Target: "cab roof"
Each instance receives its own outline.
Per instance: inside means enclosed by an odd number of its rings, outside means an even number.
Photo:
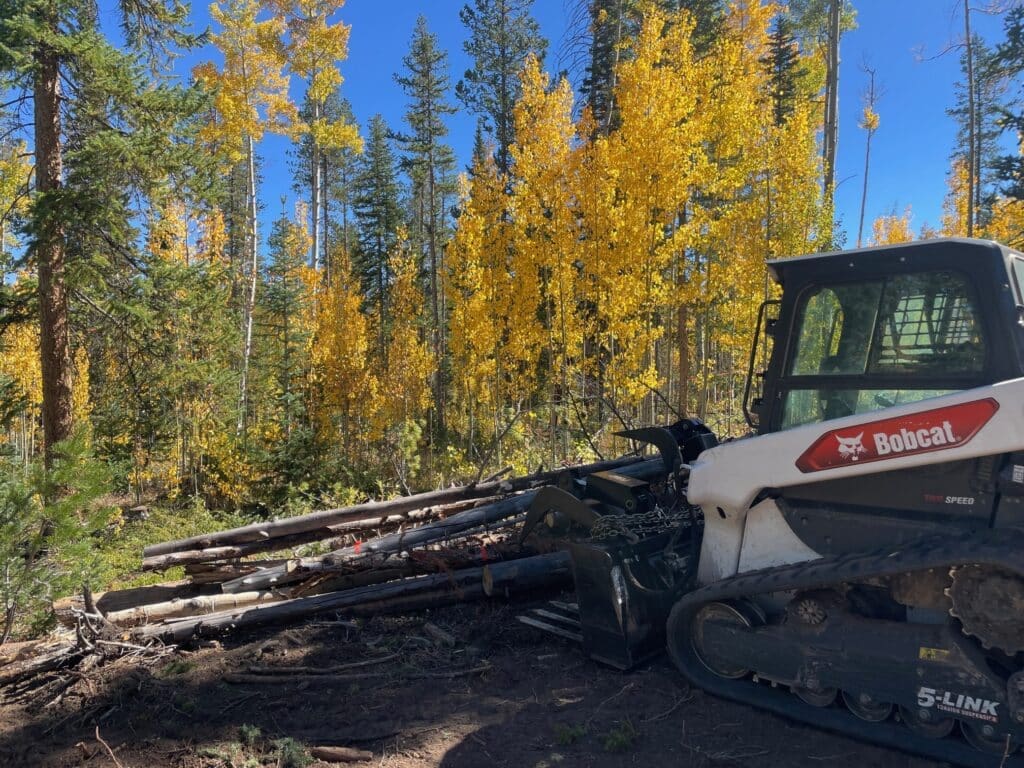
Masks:
[[[1024,255],[991,240],[963,238],[941,238],[891,245],[874,246],[854,250],[838,251],[768,261],[767,265],[772,278],[782,286],[791,281],[848,279],[858,275],[925,269],[947,269],[953,267],[992,269],[998,265],[1005,271],[1007,260],[1012,256]]]

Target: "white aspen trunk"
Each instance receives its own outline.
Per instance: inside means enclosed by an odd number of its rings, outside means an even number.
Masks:
[[[247,424],[249,369],[252,345],[253,318],[259,274],[259,253],[254,142],[250,135],[247,140],[248,203],[250,252],[250,272],[249,289],[246,298],[243,318],[244,326],[243,362],[240,386],[240,397],[237,433],[244,434]]]

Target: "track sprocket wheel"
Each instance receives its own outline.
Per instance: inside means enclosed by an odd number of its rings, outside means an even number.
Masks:
[[[967,565],[951,568],[952,584],[946,591],[952,602],[950,613],[961,621],[964,633],[976,637],[986,649],[996,649],[1010,656],[1024,650],[1024,578],[1012,571],[978,565]]]

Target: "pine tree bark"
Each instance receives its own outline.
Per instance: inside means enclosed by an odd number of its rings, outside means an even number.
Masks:
[[[45,460],[48,465],[53,461],[55,445],[70,435],[73,426],[71,358],[68,301],[65,270],[64,228],[56,215],[47,206],[42,212],[36,237],[35,253],[38,265],[38,287],[40,319],[40,347],[42,390],[42,408]],[[42,43],[35,53],[36,70],[33,85],[34,107],[34,138],[36,162],[36,190],[45,197],[53,196],[62,187],[61,105],[60,64],[56,50]],[[56,32],[55,9],[51,8],[49,17],[44,22]]]

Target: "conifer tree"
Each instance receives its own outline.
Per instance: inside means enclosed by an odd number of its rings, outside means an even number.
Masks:
[[[769,75],[769,84],[774,122],[777,127],[783,125],[794,108],[797,95],[797,80],[801,75],[799,48],[792,27],[792,22],[784,13],[776,17],[770,37],[769,55],[764,59]]]
[[[485,118],[487,131],[496,143],[496,158],[499,171],[504,174],[509,171],[509,148],[514,140],[512,111],[521,91],[519,76],[527,55],[532,53],[542,62],[548,42],[540,35],[539,26],[529,13],[534,0],[473,0],[472,5],[466,4],[460,12],[460,19],[470,33],[463,47],[474,63],[455,87],[456,95],[470,111]]]
[[[449,82],[446,53],[439,48],[436,36],[429,31],[425,17],[419,16],[415,27],[408,54],[404,57],[405,73],[394,77],[409,99],[405,120],[409,131],[396,136],[404,152],[403,165],[411,181],[411,214],[413,242],[421,248],[429,288],[431,349],[438,366],[433,385],[434,405],[434,426],[440,432],[444,432],[445,390],[442,372],[445,359],[445,303],[443,278],[443,246],[447,236],[446,197],[453,194],[454,154],[444,140],[448,133],[444,119],[455,111],[448,101]]]
[[[132,251],[135,243],[128,206],[139,195],[146,196],[159,178],[166,178],[177,158],[168,136],[179,126],[183,115],[198,106],[181,91],[163,82],[163,87],[151,88],[150,77],[163,81],[158,65],[171,45],[188,46],[192,41],[180,31],[188,11],[178,3],[160,2],[121,5],[125,49],[116,48],[101,34],[95,5],[85,0],[4,0],[0,5],[0,66],[19,102],[32,101],[35,192],[27,223],[33,260],[37,266],[42,382],[42,417],[48,462],[56,445],[70,435],[73,422],[73,364],[68,245],[77,241],[67,226],[115,241],[117,250]],[[64,143],[73,131],[85,138],[82,121],[93,123],[86,139],[68,154]],[[99,182],[119,176],[122,187],[104,189]]]
[[[377,353],[383,356],[388,309],[388,296],[391,279],[389,258],[396,245],[402,216],[395,159],[391,149],[387,125],[381,115],[376,115],[371,119],[365,152],[355,180],[353,206],[358,228],[358,247],[355,253],[355,271],[361,283],[366,302],[371,308],[377,330]]]

